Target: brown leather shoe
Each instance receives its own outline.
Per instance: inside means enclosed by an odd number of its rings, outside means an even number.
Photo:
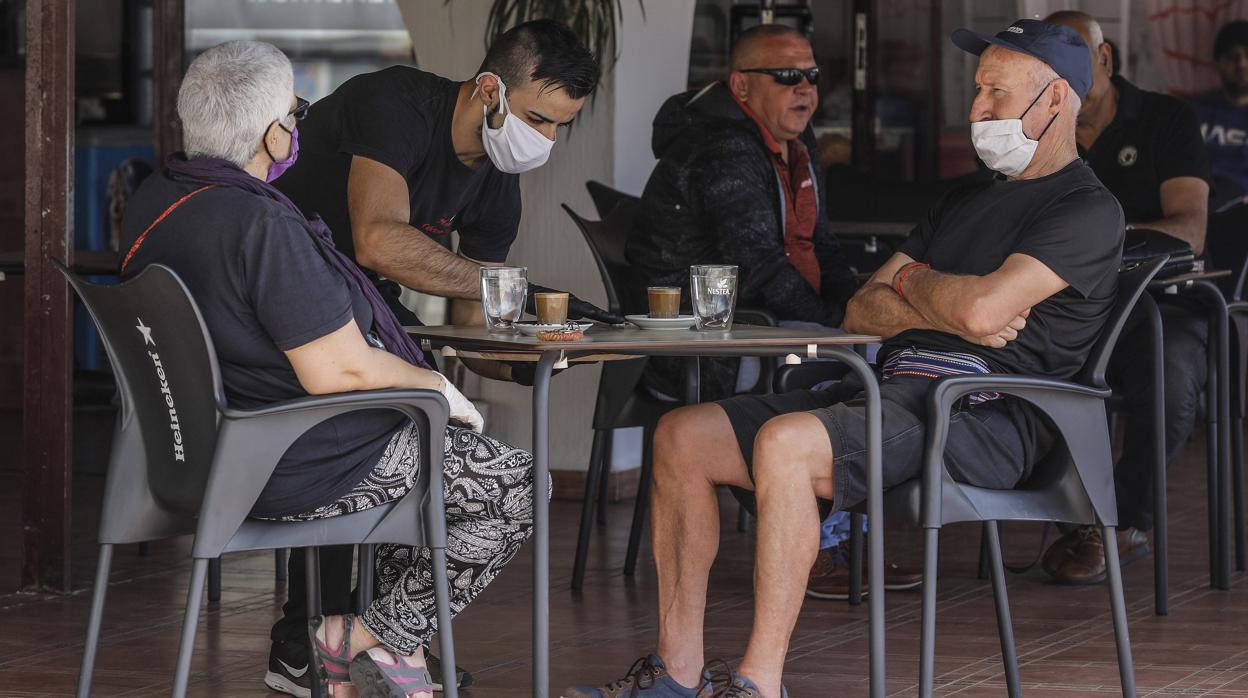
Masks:
[[[811,570],[806,593],[810,598],[840,600],[847,599],[849,595],[849,566],[850,554],[848,542],[844,542],[837,547],[821,550]],[[912,569],[904,568],[886,561],[885,578],[885,589],[890,591],[907,590],[922,586],[922,573]],[[867,596],[867,566],[864,559],[862,585],[862,596]]]
[[[1058,584],[1069,585],[1082,585],[1099,584],[1106,579],[1106,569],[1104,557],[1104,541],[1099,527],[1088,526],[1081,528],[1059,540],[1054,547],[1073,536],[1073,544],[1068,549],[1068,554],[1064,561],[1055,558],[1055,562],[1061,563],[1050,573]],[[1133,528],[1116,531],[1116,536],[1121,566],[1146,556],[1150,551],[1149,541],[1146,533]]]

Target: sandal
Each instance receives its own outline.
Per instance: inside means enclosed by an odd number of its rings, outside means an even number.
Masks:
[[[319,660],[317,664],[317,673],[322,681],[327,681],[330,685],[351,683],[351,677],[349,672],[352,656],[349,645],[354,619],[353,614],[343,614],[342,641],[337,649],[331,649],[327,644],[324,625],[325,617],[317,616],[309,619],[309,631],[310,641]]]
[[[350,662],[349,673],[362,698],[406,698],[424,693],[432,695],[434,686],[431,676],[426,667],[411,667],[400,658],[379,647],[375,647],[360,654]]]

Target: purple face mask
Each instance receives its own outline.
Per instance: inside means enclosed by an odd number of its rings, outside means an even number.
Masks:
[[[296,162],[299,150],[298,141],[298,129],[296,124],[293,130],[288,131],[291,137],[290,153],[288,158],[284,160],[277,160],[268,149],[267,140],[263,142],[266,152],[272,161],[267,173],[266,182],[271,183],[278,178]],[[279,121],[278,125],[282,130],[286,130]]]

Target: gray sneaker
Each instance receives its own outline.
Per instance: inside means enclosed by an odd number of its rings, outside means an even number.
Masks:
[[[762,694],[758,687],[749,679],[732,671],[730,666],[722,660],[715,660],[707,665],[702,674],[708,677],[708,684],[697,694],[697,698],[762,698]],[[782,698],[788,698],[787,689],[782,688]]]
[[[670,677],[662,660],[655,653],[636,660],[625,676],[602,687],[573,687],[565,690],[560,698],[697,698],[700,694],[697,688],[686,688]]]

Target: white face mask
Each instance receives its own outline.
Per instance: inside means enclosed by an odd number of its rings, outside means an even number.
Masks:
[[[488,108],[483,105],[484,118],[482,129],[482,138],[485,152],[498,170],[511,174],[517,174],[537,168],[546,162],[555,142],[513,114],[506,101],[506,87],[499,76],[485,71],[476,77],[478,88],[481,78],[487,75],[494,77],[498,82],[500,112],[505,115],[501,128],[491,129],[488,122]]]
[[[1023,119],[1031,108],[1047,89],[1048,84],[1018,118],[982,121],[971,123],[972,141],[977,154],[987,167],[1009,177],[1016,176],[1025,171],[1033,158],[1039,142],[1055,119],[1056,114],[1037,138],[1033,140],[1026,135],[1023,128]]]

